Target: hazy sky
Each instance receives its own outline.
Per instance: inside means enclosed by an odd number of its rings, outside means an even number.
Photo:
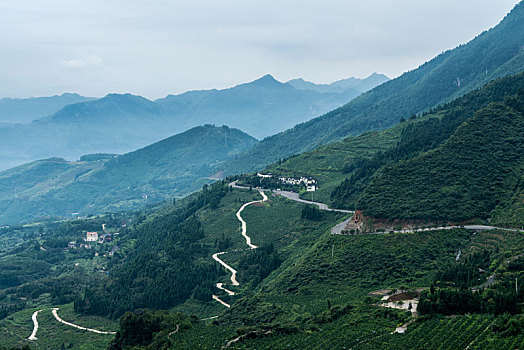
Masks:
[[[282,82],[297,77],[317,82],[329,82],[351,76],[364,77],[376,71],[394,77],[421,64],[443,51],[468,41],[483,31],[497,24],[518,1],[514,0],[289,0],[85,0],[0,0],[0,97],[20,97],[49,95],[66,92],[75,92],[91,96],[102,96],[110,92],[129,92],[155,98],[192,89],[222,88],[252,80],[269,72]]]

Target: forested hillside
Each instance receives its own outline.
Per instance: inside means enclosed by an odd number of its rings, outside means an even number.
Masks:
[[[462,123],[473,116],[475,112],[495,102],[502,102],[507,98],[517,94],[524,83],[524,73],[515,76],[498,79],[478,90],[470,93],[443,106],[420,118],[413,116],[390,131],[399,130],[399,142],[393,147],[383,152],[378,153],[370,159],[361,159],[352,165],[348,176],[331,194],[331,200],[335,206],[355,208],[358,198],[372,180],[376,172],[384,167],[393,165],[399,161],[413,158],[422,153],[436,148],[449,138]]]
[[[69,162],[62,159],[52,159],[39,161],[5,171],[0,173],[0,223],[9,223],[53,217],[67,217],[74,213],[86,214],[104,212],[110,210],[117,211],[140,207],[187,194],[210,182],[209,176],[216,165],[228,158],[252,146],[257,141],[250,136],[236,129],[206,125],[166,139],[142,149],[121,156],[93,155],[84,158],[79,162]]]
[[[369,130],[383,129],[398,123],[401,118],[406,118],[413,114],[418,114],[450,101],[484,85],[488,82],[500,77],[520,73],[524,66],[524,52],[521,47],[524,40],[524,4],[519,3],[497,26],[481,34],[468,43],[443,53],[417,68],[383,84],[358,97],[349,103],[331,112],[266,139],[249,151],[226,164],[226,170],[230,173],[248,172],[263,168],[271,163],[294,154],[300,153],[351,135],[357,135]]]
[[[105,283],[89,286],[75,302],[75,311],[83,312],[116,318],[120,317],[125,311],[140,308],[150,308],[167,309],[184,301],[194,293],[196,300],[210,301],[214,282],[222,272],[212,261],[198,262],[210,256],[213,246],[205,244],[196,244],[204,238],[203,224],[193,215],[206,205],[215,209],[229,189],[218,184],[208,189],[207,187],[197,196],[179,208],[169,209],[157,216],[144,221],[129,233],[128,239],[137,240],[127,259],[121,262],[111,273],[112,277]],[[134,298],[127,298],[130,293]]]
[[[524,158],[524,95],[522,89],[519,95],[505,99],[504,103],[494,103],[476,112],[474,116],[463,123],[443,145],[417,157],[385,168],[364,191],[356,205],[366,214],[373,217],[391,219],[433,219],[458,221],[476,218],[487,219],[492,210],[514,197],[522,174]]]
[[[335,348],[352,347],[368,349],[437,348],[436,343],[447,349],[462,348],[475,341],[506,348],[511,344],[519,344],[523,339],[518,329],[522,315],[518,297],[510,297],[516,285],[512,281],[521,265],[522,238],[520,233],[497,231],[472,233],[466,230],[440,231],[401,234],[357,235],[306,234],[306,226],[300,229],[293,217],[299,212],[281,210],[294,204],[274,198],[268,207],[253,207],[245,218],[257,245],[272,242],[283,257],[283,263],[250,290],[245,289],[232,306],[215,320],[187,323],[180,315],[149,311],[127,314],[121,319],[120,330],[111,348],[118,349],[124,346],[152,346],[176,349],[189,349],[195,347],[218,349],[229,341],[231,349],[320,348]],[[384,306],[380,300],[381,294],[398,288],[414,295],[420,293],[450,295],[451,299],[444,299],[440,313],[426,314],[416,320],[407,309],[402,310]],[[465,282],[467,287],[476,286],[493,273],[505,277],[497,278],[493,285],[477,295],[487,300],[494,295],[497,301],[482,310],[474,310],[475,302],[462,305],[470,308],[471,315],[446,317],[443,308],[454,303],[452,295],[467,295],[466,290],[452,287],[452,282]],[[395,328],[411,319],[416,321],[408,326],[405,334],[396,333]],[[270,234],[260,226],[260,219],[273,227]],[[206,215],[211,222],[224,222],[224,218],[216,216],[212,219]],[[243,259],[231,259],[239,262],[235,266],[244,270]],[[456,251],[460,248],[462,255],[457,264]],[[170,338],[167,334],[176,329],[177,322],[180,326]],[[271,215],[279,215],[279,220],[273,220]],[[302,217],[301,222],[315,222]],[[244,275],[242,281],[249,279],[249,275]],[[503,305],[499,296],[506,298]],[[137,323],[148,326],[137,328]],[[512,313],[500,314],[510,309]],[[451,330],[453,337],[446,337]],[[291,237],[288,229],[294,229]]]

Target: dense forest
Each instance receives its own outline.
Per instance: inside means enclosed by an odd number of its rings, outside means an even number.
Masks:
[[[519,95],[506,99],[504,103],[494,103],[479,111],[458,128],[454,134],[440,147],[409,160],[385,168],[364,191],[357,205],[367,215],[378,218],[401,219],[434,219],[459,221],[476,218],[488,219],[491,211],[512,197],[520,179],[524,152],[524,123],[523,112],[524,90]]]
[[[504,102],[505,98],[516,95],[524,84],[524,73],[515,76],[502,78],[490,83],[482,88],[466,95],[443,106],[419,117],[412,115],[408,121],[404,120],[400,140],[394,147],[380,152],[372,158],[364,158],[347,166],[344,170],[352,175],[345,180],[332,192],[331,197],[334,206],[355,208],[359,196],[370,183],[377,171],[389,166],[393,166],[400,161],[414,158],[422,153],[436,148],[449,138],[463,122],[472,117],[475,112],[486,107],[493,102]]]
[[[524,270],[524,260],[521,255],[508,260],[507,265],[503,271],[491,272],[493,259],[487,250],[473,254],[467,257],[464,262],[450,265],[438,273],[430,289],[422,293],[419,301],[418,312],[422,315],[431,315],[435,314],[452,315],[470,313],[489,313],[497,315],[507,313],[514,315],[522,312],[522,303],[524,299],[524,288],[522,283],[518,284],[519,273]],[[485,282],[479,285],[479,282],[485,280],[485,276],[491,274],[487,281],[498,279],[496,283]]]

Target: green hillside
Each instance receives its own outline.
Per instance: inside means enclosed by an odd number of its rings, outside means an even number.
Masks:
[[[349,137],[342,141],[332,143],[302,154],[284,159],[267,167],[264,171],[280,176],[289,176],[293,177],[308,176],[317,179],[320,187],[314,194],[315,199],[325,203],[330,203],[336,207],[354,209],[359,197],[372,180],[375,174],[385,166],[393,165],[400,161],[413,158],[422,153],[436,148],[448,139],[462,123],[474,115],[476,111],[485,107],[494,102],[502,102],[507,98],[516,94],[524,84],[524,73],[515,76],[500,78],[441,107],[419,116],[412,116],[395,126],[382,131],[368,132],[356,137]],[[306,198],[312,198],[310,193],[302,195]]]
[[[444,144],[436,149],[409,160],[387,167],[373,179],[360,198],[357,205],[365,214],[373,217],[391,219],[433,219],[458,221],[476,218],[486,219],[496,206],[513,197],[521,177],[524,163],[524,108],[524,93],[514,97],[506,99],[504,103],[494,103],[479,111],[471,118],[464,122]]]
[[[459,266],[476,272],[475,254],[481,252],[487,261],[481,264],[488,274],[495,271],[511,281],[520,265],[507,265],[504,261],[518,257],[523,247],[522,234],[502,231],[480,232],[474,235],[465,230],[442,231],[408,234],[333,236],[326,229],[336,221],[334,217],[326,216],[318,223],[300,217],[300,205],[273,196],[266,206],[252,206],[243,216],[247,222],[253,241],[262,246],[273,244],[283,263],[260,281],[256,278],[258,269],[245,265],[246,257],[259,251],[243,251],[228,255],[227,261],[240,271],[241,287],[230,287],[240,295],[226,299],[233,303],[230,309],[210,311],[209,306],[196,301],[187,302],[176,308],[191,311],[202,317],[220,315],[216,320],[206,322],[194,320],[189,323],[175,314],[151,312],[126,314],[120,321],[120,332],[112,346],[115,350],[123,346],[149,346],[153,348],[187,349],[196,348],[220,349],[226,342],[241,337],[229,347],[235,349],[314,348],[324,349],[345,347],[391,349],[409,348],[413,346],[432,348],[432,339],[446,338],[446,342],[438,341],[442,348],[449,349],[464,347],[477,339],[504,346],[523,342],[522,333],[508,330],[521,319],[522,314],[500,316],[494,311],[462,316],[447,317],[443,314],[422,317],[410,326],[406,334],[391,334],[397,326],[410,320],[409,312],[385,308],[378,305],[381,298],[368,294],[386,288],[429,288],[438,278],[447,282],[449,277],[443,277],[447,270],[456,268],[456,251],[460,247],[463,255]],[[223,235],[231,241],[226,245],[231,252],[246,244],[235,229],[234,209],[250,197],[249,191],[235,191],[224,194],[215,210],[208,206],[196,212],[204,230],[199,242],[209,242]],[[167,337],[177,323],[183,325],[176,334]],[[162,271],[149,268],[145,263],[142,273]],[[445,335],[450,331],[458,335],[448,339]],[[228,276],[218,276],[220,281],[227,282]],[[506,280],[500,279],[498,286],[505,286]],[[514,284],[503,288],[514,290]],[[497,293],[495,287],[488,293]]]
[[[518,298],[514,297],[515,277],[522,271],[524,240],[522,233],[498,230],[473,232],[463,229],[397,234],[332,235],[329,229],[348,216],[332,212],[320,212],[320,216],[310,219],[303,215],[306,206],[269,193],[267,202],[249,205],[242,213],[250,238],[260,249],[248,250],[235,214],[242,204],[262,199],[258,191],[230,189],[225,182],[218,182],[185,199],[156,210],[127,215],[112,215],[39,227],[1,229],[0,274],[0,322],[0,346],[23,346],[31,329],[30,312],[41,308],[39,338],[33,345],[43,347],[70,345],[76,348],[89,348],[90,344],[109,344],[108,336],[83,332],[57,323],[50,314],[51,308],[58,306],[64,319],[98,329],[115,329],[111,320],[119,316],[119,331],[108,348],[220,349],[231,340],[230,349],[327,348],[401,349],[410,348],[464,348],[470,343],[509,348],[524,341],[521,331],[523,286],[519,283]],[[472,296],[462,290],[482,284],[491,274],[498,277],[481,293],[481,299],[462,304],[462,310],[449,317],[445,310],[422,314],[408,327],[406,334],[392,334],[396,327],[413,319],[410,312],[380,306],[380,290],[401,289],[430,298],[438,293],[450,295],[448,308],[454,307],[456,293]],[[113,243],[96,244],[92,250],[63,249],[70,241],[82,237],[86,230],[99,230],[104,222],[106,232],[120,232]],[[230,273],[211,260],[212,253],[228,251],[222,258],[237,271],[238,286],[230,286]],[[224,282],[236,295],[230,296],[215,287],[216,282]],[[215,293],[232,305],[228,309],[210,298]],[[484,300],[491,305],[479,313],[475,303]],[[113,257],[106,253],[115,243],[121,248]],[[9,243],[8,237],[25,236],[22,243]],[[201,319],[214,316],[218,318],[206,321]],[[150,310],[167,308],[171,312]],[[120,228],[121,221],[129,225]],[[45,336],[54,331],[55,337]]]
[[[318,180],[320,187],[314,194],[316,200],[326,203],[331,201],[331,194],[335,188],[353,172],[356,165],[364,159],[372,159],[375,154],[386,151],[395,145],[399,141],[403,125],[399,125],[382,131],[375,131],[367,132],[359,136],[346,138],[342,141],[334,142],[311,151],[287,158],[271,165],[266,168],[264,172],[269,172],[280,176],[293,177],[307,176],[312,177]]]
[[[91,161],[70,162],[59,159],[53,159],[38,161],[0,173],[0,223],[14,223],[51,217],[66,217],[74,213],[87,214],[130,209],[184,195],[199,188],[205,183],[209,183],[213,168],[228,158],[252,146],[257,141],[250,136],[236,129],[206,125],[169,138],[142,149],[120,156],[112,157],[92,156],[83,158]]]
[[[401,118],[406,118],[413,114],[418,114],[452,100],[484,85],[490,81],[503,76],[516,74],[522,71],[524,64],[524,52],[521,47],[524,40],[524,4],[519,3],[497,26],[481,34],[466,44],[441,54],[428,62],[359,96],[347,104],[322,116],[265,139],[259,144],[238,157],[226,163],[226,170],[230,173],[248,172],[263,168],[269,164],[292,155],[301,153],[331,142],[353,135],[357,135],[370,130],[384,129],[398,123]]]
[[[522,227],[524,220],[524,169],[521,168],[520,171],[522,175],[520,179],[517,187],[512,196],[505,201],[499,204],[492,213],[492,222],[499,225],[511,227]]]
[[[518,93],[524,83],[524,74],[521,74],[496,80],[479,89],[449,103],[422,117],[410,117],[409,120],[396,126],[400,130],[399,143],[384,152],[376,154],[372,159],[362,159],[352,168],[353,170],[341,184],[335,188],[330,196],[334,206],[355,208],[359,197],[372,180],[375,174],[384,167],[393,165],[400,161],[413,158],[423,153],[438,147],[449,138],[462,123],[473,116],[475,112],[494,102],[502,102],[507,98]]]

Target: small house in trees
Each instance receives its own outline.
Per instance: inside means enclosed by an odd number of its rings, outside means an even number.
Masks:
[[[98,241],[98,233],[96,232],[87,232],[85,241],[90,242],[94,242]]]
[[[306,190],[308,192],[312,192],[316,191],[317,187],[316,185],[307,185]]]

